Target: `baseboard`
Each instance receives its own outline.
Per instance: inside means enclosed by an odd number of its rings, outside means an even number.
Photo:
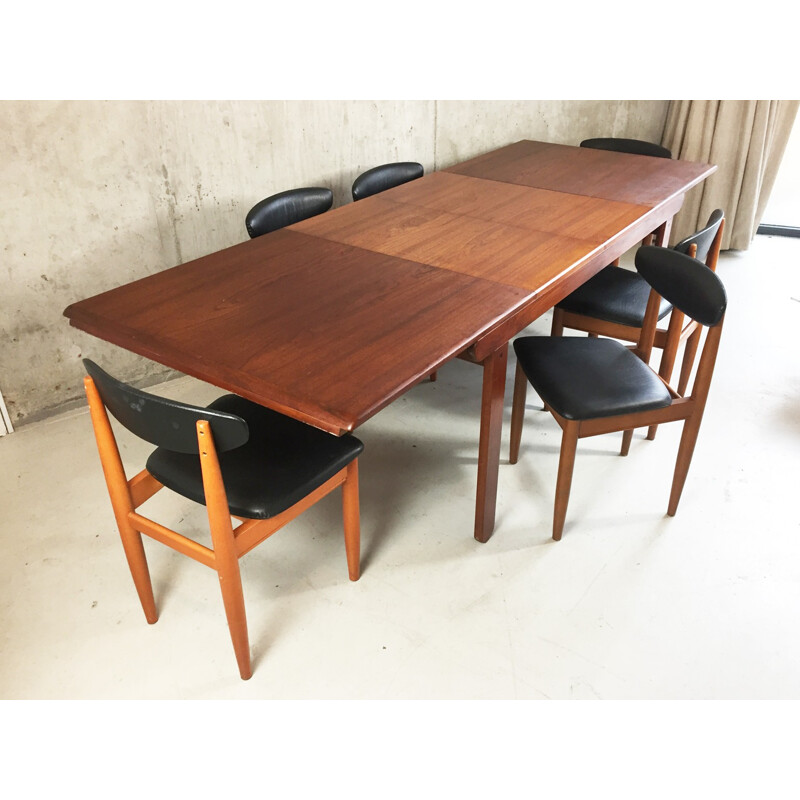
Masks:
[[[800,227],[787,226],[781,225],[773,225],[761,224],[757,230],[757,234],[764,235],[769,235],[793,237],[800,237]]]

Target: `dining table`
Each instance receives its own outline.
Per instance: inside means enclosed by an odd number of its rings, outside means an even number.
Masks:
[[[348,434],[453,358],[463,358],[483,367],[479,423],[474,538],[485,544],[494,530],[509,341],[589,278],[655,231],[655,245],[667,245],[671,223],[687,192],[715,171],[715,165],[522,140],[465,160],[373,196],[78,301],[64,309],[71,325],[96,337],[336,435]]]

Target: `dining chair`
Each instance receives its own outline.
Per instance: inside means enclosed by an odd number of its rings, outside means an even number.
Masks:
[[[368,170],[357,177],[352,186],[352,196],[354,201],[363,199],[418,178],[424,176],[424,170],[422,164],[415,162],[396,162],[378,166]]]
[[[352,435],[336,437],[235,395],[224,395],[203,409],[150,394],[118,381],[93,362],[85,358],[85,388],[101,462],[113,510],[132,577],[148,623],[153,624],[158,618],[142,537],[143,533],[217,571],[224,607],[241,678],[250,679],[252,671],[239,559],[335,488],[342,485],[345,548],[350,581],[360,578],[360,523],[358,489],[358,457],[364,445]],[[203,545],[139,513],[136,509],[164,487],[207,508],[212,547]],[[131,433],[156,446],[142,470],[128,480],[107,411]],[[240,522],[234,529],[231,517]]]
[[[246,216],[246,229],[252,239],[322,213],[330,209],[333,202],[333,194],[330,189],[322,187],[309,187],[292,189],[267,197],[255,205]]]
[[[521,337],[514,341],[517,364],[512,412],[510,463],[518,461],[528,382],[532,385],[563,431],[556,487],[553,529],[553,540],[560,540],[563,531],[578,439],[616,431],[624,432],[620,454],[627,456],[634,428],[684,420],[667,513],[671,517],[676,513],[701,424],[716,359],[727,302],[724,286],[718,276],[698,259],[672,249],[644,245],[635,255],[635,268],[651,288],[641,335],[634,351],[614,339],[574,337]],[[654,337],[661,296],[708,331],[690,396],[675,390],[648,365]]]
[[[642,140],[613,137],[588,138],[580,142],[580,147],[656,157],[672,159],[672,152],[667,148],[657,144]]]
[[[639,273],[610,264],[569,295],[554,308],[551,335],[561,336],[565,328],[586,331],[592,336],[601,335],[636,343],[640,336],[651,287]],[[662,297],[658,310],[658,322],[670,315],[669,324],[664,328],[656,328],[654,347],[662,351],[659,374],[665,381],[670,382],[679,346],[686,342],[677,391],[683,394],[688,384],[696,353],[700,334],[698,326],[692,319],[684,324],[684,315]],[[703,261],[710,270],[716,270],[724,226],[724,213],[720,208],[711,213],[705,226],[673,246],[672,250],[693,256]],[[653,425],[648,433],[648,439],[654,439],[657,426]]]

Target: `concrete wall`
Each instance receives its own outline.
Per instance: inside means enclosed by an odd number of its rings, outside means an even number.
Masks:
[[[16,101],[0,103],[0,237],[4,246],[0,274],[4,287],[0,317],[0,386],[14,425],[49,414],[82,398],[82,356],[94,359],[121,378],[145,386],[171,374],[167,369],[72,329],[61,313],[69,303],[247,239],[243,218],[251,206],[267,195],[296,186],[323,185],[334,190],[335,206],[350,202],[350,185],[358,173],[374,165],[395,160],[418,160],[431,172],[486,150],[524,138],[575,144],[588,136],[615,135],[660,141],[667,110],[666,101],[262,101],[236,102]]]

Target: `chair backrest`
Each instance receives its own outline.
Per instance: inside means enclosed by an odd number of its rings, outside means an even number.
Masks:
[[[643,246],[635,254],[635,265],[638,272],[656,292],[693,320],[707,327],[714,327],[722,321],[727,307],[727,297],[721,279],[701,261],[683,253],[663,247]]]
[[[363,173],[357,177],[352,186],[352,195],[354,201],[366,198],[373,195],[423,176],[424,172],[422,164],[415,162],[396,162],[375,167]]]
[[[331,190],[323,187],[311,187],[288,190],[268,197],[256,204],[246,215],[246,228],[250,237],[254,238],[320,214],[330,209],[333,202],[333,194]]]
[[[705,227],[674,245],[672,249],[682,253],[688,254],[692,244],[696,245],[696,252],[695,257],[704,262],[713,269],[716,265],[716,261],[711,265],[707,260],[709,251],[724,221],[724,212],[720,209],[716,209],[711,214]]]
[[[597,149],[663,158],[672,158],[671,150],[660,145],[641,140],[611,137],[613,138],[595,138],[583,140],[579,147]]]
[[[83,363],[108,411],[125,427],[139,437],[155,445],[174,452],[198,454],[197,421],[204,420],[210,422],[216,450],[220,452],[233,449],[248,441],[249,431],[246,421],[233,414],[189,405],[152,395],[118,381],[89,359],[84,359]]]

